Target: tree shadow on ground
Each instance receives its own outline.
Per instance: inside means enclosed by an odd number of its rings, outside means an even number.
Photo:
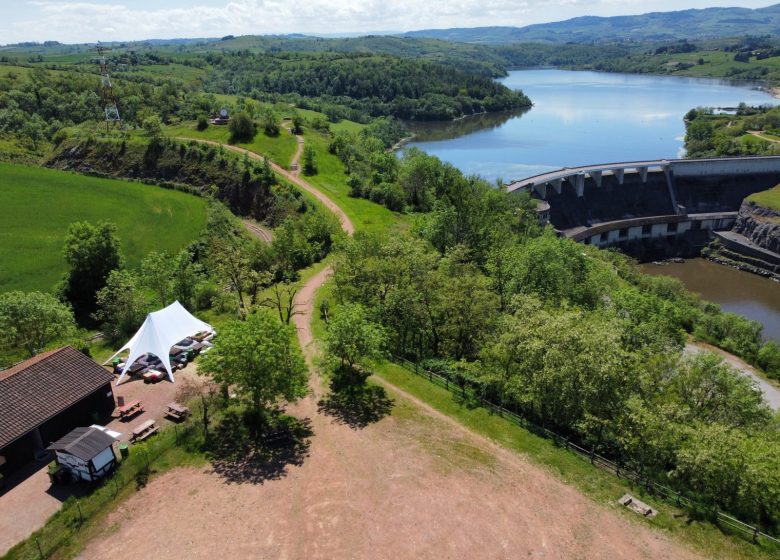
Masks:
[[[310,442],[313,432],[310,419],[299,419],[285,415],[279,411],[274,412],[262,429],[253,429],[251,424],[246,423],[246,415],[233,411],[228,411],[216,427],[209,439],[208,454],[211,460],[212,472],[224,478],[227,483],[240,483],[261,484],[268,480],[277,480],[285,477],[289,466],[300,466],[309,454]]]
[[[383,387],[361,384],[335,389],[325,398],[318,402],[318,412],[332,417],[338,422],[346,425],[354,429],[361,429],[382,419],[390,413],[395,402],[387,396]]]

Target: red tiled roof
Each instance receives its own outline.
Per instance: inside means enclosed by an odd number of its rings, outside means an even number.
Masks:
[[[0,449],[92,393],[113,380],[113,375],[90,358],[69,346],[43,353],[0,372]]]

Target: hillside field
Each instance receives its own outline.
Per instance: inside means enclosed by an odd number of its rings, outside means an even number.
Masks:
[[[206,201],[195,196],[154,186],[118,180],[102,179],[42,168],[0,164],[0,196],[2,212],[0,223],[0,292],[18,289],[26,291],[38,290],[51,291],[65,270],[62,248],[69,224],[81,220],[93,222],[108,218],[117,226],[123,252],[130,267],[138,266],[142,258],[152,250],[177,251],[196,238],[206,223]]]

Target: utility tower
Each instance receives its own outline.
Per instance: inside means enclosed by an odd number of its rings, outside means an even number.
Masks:
[[[117,106],[116,99],[109,76],[107,59],[105,54],[106,50],[99,41],[96,46],[101,76],[101,95],[106,124],[106,130],[109,131],[111,127],[115,125],[120,128],[122,127],[122,120]]]

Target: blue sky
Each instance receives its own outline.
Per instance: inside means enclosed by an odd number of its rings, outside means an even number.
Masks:
[[[318,34],[395,31],[403,31],[426,28],[467,27],[490,25],[509,25],[520,26],[586,15],[620,15],[706,7],[714,5],[757,8],[768,5],[767,1],[714,2],[709,0],[358,0],[0,0],[0,44],[28,41],[58,40],[64,43],[184,37],[218,37],[229,34],[307,33]]]

